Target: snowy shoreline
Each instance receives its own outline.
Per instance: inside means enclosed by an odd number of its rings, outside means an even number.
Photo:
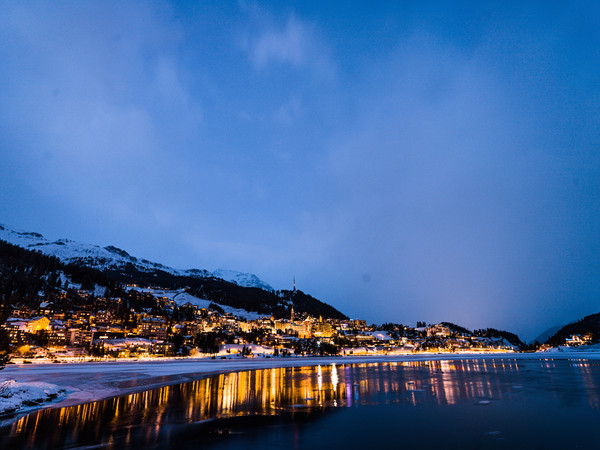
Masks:
[[[600,359],[600,351],[549,351],[533,353],[462,353],[458,354],[440,353],[427,353],[391,356],[304,357],[272,358],[190,359],[94,362],[83,363],[43,364],[20,364],[10,365],[0,372],[0,385],[13,386],[18,397],[0,394],[0,415],[29,413],[42,408],[56,408],[81,404],[196,380],[225,373],[271,368],[313,366],[320,365],[420,361],[483,359]],[[47,398],[40,402],[40,392],[46,392]]]

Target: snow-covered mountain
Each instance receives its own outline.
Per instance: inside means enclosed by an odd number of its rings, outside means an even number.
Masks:
[[[185,270],[177,269],[143,259],[135,257],[123,250],[113,246],[100,247],[96,245],[81,243],[66,239],[51,241],[39,233],[13,230],[0,224],[0,239],[10,243],[30,250],[39,251],[44,254],[56,257],[65,263],[73,263],[90,267],[100,270],[120,270],[130,265],[143,272],[153,272],[158,270],[179,276],[187,276],[199,278],[215,277],[246,287],[256,287],[273,292],[273,288],[255,275],[228,270],[217,270],[213,272],[201,269],[189,269]]]
[[[230,270],[223,269],[219,269],[212,272],[212,276],[234,283],[240,286],[251,287],[257,287],[266,290],[272,291],[274,289],[272,287],[264,282],[255,275],[253,274],[243,273]]]

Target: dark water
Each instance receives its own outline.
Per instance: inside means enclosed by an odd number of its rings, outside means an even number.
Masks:
[[[365,448],[382,445],[388,448],[491,449],[547,449],[600,448],[600,362],[583,360],[491,359],[473,360],[330,365],[317,367],[269,369],[234,373],[73,407],[38,411],[0,429],[0,448],[225,448]]]

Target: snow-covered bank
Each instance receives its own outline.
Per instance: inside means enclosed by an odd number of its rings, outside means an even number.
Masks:
[[[600,344],[592,344],[588,345],[570,346],[564,345],[550,348],[540,352],[546,354],[550,354],[553,356],[563,354],[573,355],[572,356],[600,354]]]
[[[35,386],[40,383],[51,382],[54,390],[49,392],[61,394],[64,390],[64,397],[51,404],[41,404],[36,407],[55,407],[79,404],[159,387],[166,385],[186,382],[222,373],[269,368],[312,366],[318,365],[443,360],[490,359],[600,359],[600,352],[558,352],[470,354],[425,353],[408,355],[388,356],[257,358],[207,359],[151,360],[120,362],[74,363],[60,364],[34,364],[10,365],[0,372],[0,382],[11,380],[22,385]],[[27,410],[36,408],[30,405]]]
[[[0,381],[0,416],[18,411],[25,411],[28,409],[35,409],[41,406],[45,403],[57,399],[66,395],[66,391],[58,386],[52,384],[41,382],[18,382],[14,380]]]

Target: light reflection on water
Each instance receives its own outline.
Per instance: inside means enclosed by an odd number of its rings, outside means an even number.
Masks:
[[[386,405],[441,407],[461,405],[483,405],[504,400],[514,403],[531,401],[532,391],[542,399],[562,405],[582,405],[593,410],[599,410],[600,370],[598,363],[582,360],[566,361],[498,359],[447,360],[327,365],[313,367],[265,369],[232,373],[81,405],[40,411],[20,418],[9,427],[0,429],[0,448],[16,447],[49,448],[96,444],[119,447],[127,447],[140,445],[166,447],[172,444],[182,429],[196,432],[195,438],[212,430],[209,421],[239,418],[254,416],[271,417],[285,416],[290,420],[312,414],[318,416],[333,408]]]

